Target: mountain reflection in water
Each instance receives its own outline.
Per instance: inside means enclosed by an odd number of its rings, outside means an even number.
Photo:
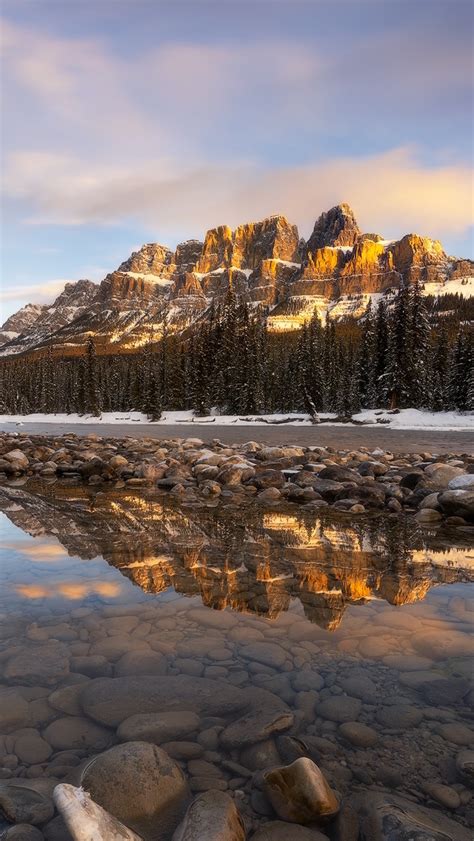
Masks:
[[[199,596],[207,607],[220,610],[227,608],[272,618],[289,609],[292,599],[299,599],[307,619],[325,629],[334,630],[340,625],[346,606],[379,597],[394,606],[420,601],[434,585],[474,580],[474,552],[467,546],[446,547],[420,531],[412,520],[381,517],[358,520],[293,510],[263,511],[227,511],[220,509],[172,506],[167,498],[153,492],[110,491],[97,494],[87,488],[55,486],[0,487],[0,508],[14,524],[32,536],[54,535],[70,554],[87,560],[101,556],[146,593],[160,593],[171,588],[183,596]]]

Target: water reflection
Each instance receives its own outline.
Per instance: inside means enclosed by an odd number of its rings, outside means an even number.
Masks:
[[[75,601],[93,595],[112,598],[124,592],[117,574],[104,575],[104,567],[81,570],[81,580],[71,580],[67,559],[69,554],[91,561],[101,557],[144,592],[154,594],[173,590],[181,595],[199,597],[206,606],[220,610],[227,608],[273,619],[288,610],[297,599],[307,619],[327,630],[337,630],[348,605],[381,599],[395,606],[421,601],[433,586],[474,580],[474,551],[466,545],[445,546],[423,533],[409,520],[393,520],[383,517],[355,521],[303,511],[251,512],[236,518],[235,514],[200,507],[177,508],[159,495],[116,491],[95,494],[86,488],[45,486],[35,488],[5,487],[0,489],[0,508],[13,523],[36,538],[34,547],[16,543],[16,549],[35,562],[45,560],[60,573],[38,581],[29,569],[26,581],[16,576],[15,595],[32,600],[56,596]]]

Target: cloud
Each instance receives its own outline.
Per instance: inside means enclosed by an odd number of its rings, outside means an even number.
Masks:
[[[274,213],[285,213],[306,235],[319,212],[344,200],[353,206],[365,230],[377,230],[394,237],[412,231],[436,237],[449,233],[461,233],[473,222],[472,169],[460,164],[423,164],[414,147],[401,147],[377,155],[331,158],[299,166],[271,167],[245,161],[222,164],[180,167],[178,162],[149,161],[125,167],[93,165],[79,159],[49,154],[17,153],[11,157],[5,179],[5,188],[11,197],[24,200],[33,211],[28,220],[35,224],[114,224],[133,219],[157,231],[168,234],[180,230],[189,234],[202,235],[205,229],[224,222],[233,225]]]
[[[22,298],[32,303],[46,303],[50,304],[53,298],[57,297],[63,290],[66,283],[74,282],[73,280],[65,279],[56,279],[48,281],[24,286],[22,286],[20,291],[18,288],[4,289],[0,290],[0,301],[5,303],[18,300],[20,293]]]

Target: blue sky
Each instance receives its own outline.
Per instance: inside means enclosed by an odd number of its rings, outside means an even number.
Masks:
[[[449,253],[472,257],[473,210],[472,189],[473,110],[472,3],[464,0],[251,0],[149,2],[144,0],[2,0],[2,278],[5,317],[27,301],[50,301],[65,281],[85,276],[98,281],[144,242],[159,241],[172,245],[188,237],[202,237],[207,228],[220,223],[234,224],[282,212],[308,236],[318,213],[343,200],[353,205],[361,228],[393,237],[412,231],[439,238]]]

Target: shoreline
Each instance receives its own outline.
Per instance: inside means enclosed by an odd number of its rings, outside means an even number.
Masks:
[[[455,453],[439,455],[425,452],[398,454],[378,448],[371,450],[366,446],[350,450],[314,445],[306,446],[274,446],[254,441],[229,445],[217,439],[209,443],[200,438],[126,438],[96,435],[78,436],[70,430],[63,436],[0,433],[0,476],[8,480],[40,479],[45,481],[92,486],[99,490],[152,488],[165,493],[176,502],[188,505],[231,504],[237,508],[253,504],[265,508],[280,508],[289,504],[310,512],[334,510],[356,517],[373,513],[392,515],[411,514],[419,526],[436,529],[440,526],[470,531],[474,524],[474,460],[468,453],[459,458]]]

